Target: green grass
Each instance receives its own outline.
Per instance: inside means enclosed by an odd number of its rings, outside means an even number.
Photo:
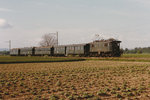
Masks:
[[[76,61],[91,60],[101,60],[116,61],[130,61],[145,62],[150,62],[150,54],[124,54],[120,57],[86,57],[88,58],[82,57],[56,57],[40,56],[0,56],[0,64],[15,63],[33,63],[48,62],[63,62]]]
[[[123,54],[122,57],[127,57],[125,58],[132,57],[144,58],[147,57],[145,58],[150,58],[150,54],[149,54],[143,53],[145,54]]]
[[[108,61],[123,61],[136,62],[150,62],[150,59],[139,59],[125,58],[89,58],[85,60],[95,60]]]
[[[133,62],[131,61],[140,62],[150,62],[150,54],[124,54],[120,57],[95,57],[85,58],[88,60],[98,60],[111,61],[129,61]]]
[[[53,57],[39,56],[41,57],[37,56],[0,56],[0,64],[3,64],[7,63],[5,64],[10,63],[31,63],[46,62],[62,62],[77,61],[82,61],[85,59],[79,58],[77,58],[73,57],[75,58],[71,57]]]

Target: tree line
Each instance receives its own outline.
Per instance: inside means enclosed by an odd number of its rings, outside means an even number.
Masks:
[[[137,47],[133,49],[129,49],[127,48],[123,49],[123,53],[128,54],[128,53],[133,54],[139,54],[146,53],[150,53],[150,47],[146,47],[140,48],[142,47]]]
[[[7,50],[3,51],[0,51],[0,55],[9,55],[9,51],[5,51]]]

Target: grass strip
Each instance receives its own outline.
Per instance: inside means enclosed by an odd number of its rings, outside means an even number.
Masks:
[[[71,57],[73,58],[63,57],[32,57],[34,56],[30,57],[32,56],[27,57],[23,57],[13,56],[14,57],[10,56],[0,56],[0,64],[4,64],[15,63],[35,63],[50,62],[68,62],[79,61],[83,61],[86,59]]]

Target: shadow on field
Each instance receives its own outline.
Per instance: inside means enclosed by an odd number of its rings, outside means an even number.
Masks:
[[[47,61],[16,61],[12,62],[14,61],[6,62],[0,62],[0,64],[11,64],[24,63],[47,63],[60,62],[74,62],[81,61],[85,61],[87,59],[72,59],[70,60],[61,60]]]

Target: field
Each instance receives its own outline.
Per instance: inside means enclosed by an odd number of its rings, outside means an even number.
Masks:
[[[38,63],[12,63],[12,59],[16,59],[9,57],[11,63],[7,64],[0,64],[0,99],[24,100],[88,100],[103,100],[133,99],[147,100],[150,99],[150,56],[138,55],[123,55],[122,57],[118,58],[80,58],[76,57],[70,58],[51,58],[48,57],[39,59],[49,59],[50,63],[42,63],[44,62]],[[64,59],[75,59],[78,61],[70,62],[64,62]],[[0,61],[6,57],[1,57]],[[25,58],[20,58],[22,62]],[[51,63],[53,59],[55,59],[55,62]],[[80,62],[79,59],[83,59]],[[59,59],[61,59],[60,63]],[[40,62],[40,60],[37,61]],[[63,63],[62,60],[63,59]]]

